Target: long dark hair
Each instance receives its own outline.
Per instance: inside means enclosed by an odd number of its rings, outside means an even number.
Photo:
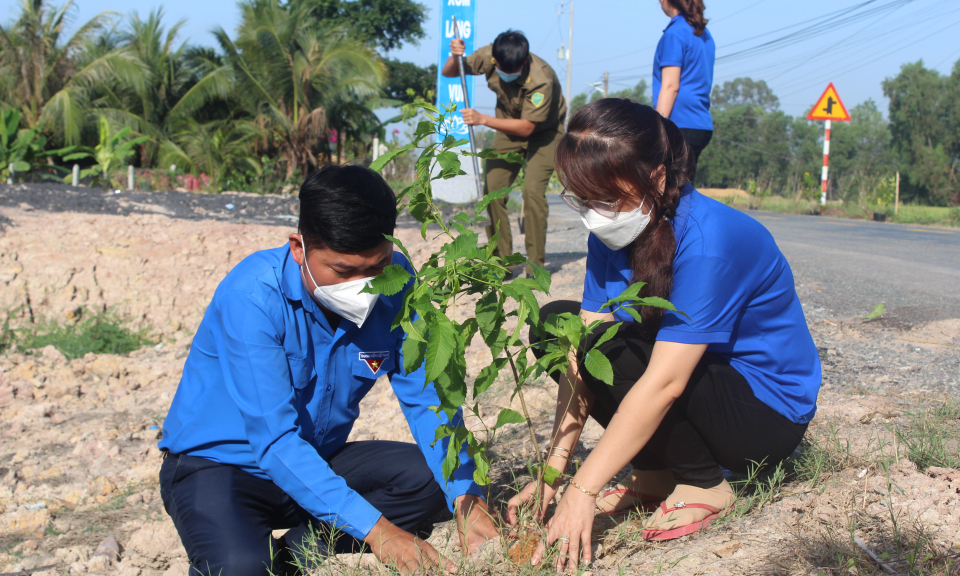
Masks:
[[[677,242],[670,221],[675,215],[681,189],[688,183],[688,149],[681,132],[673,122],[664,118],[654,109],[627,99],[605,98],[585,106],[571,119],[568,130],[559,143],[555,155],[555,163],[561,183],[579,196],[622,197],[641,198],[651,211],[651,223],[630,246],[631,256],[632,282],[642,281],[646,283],[639,295],[668,298],[672,288],[674,255]],[[661,308],[642,307],[640,311],[645,330],[656,331],[664,312]],[[660,178],[665,178],[664,193],[660,193]],[[624,190],[623,182],[630,184],[630,190]]]
[[[682,13],[690,26],[694,28],[694,34],[698,36],[702,35],[706,28],[708,21],[704,16],[705,7],[702,0],[667,0],[671,5]]]

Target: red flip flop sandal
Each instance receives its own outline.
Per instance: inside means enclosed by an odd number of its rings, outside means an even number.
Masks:
[[[666,502],[661,502],[660,507],[665,515],[671,512],[686,508],[697,508],[709,511],[711,514],[699,521],[694,522],[690,524],[666,530],[650,529],[644,529],[641,534],[643,539],[649,541],[664,541],[679,538],[696,532],[704,529],[714,522],[721,514],[721,510],[713,506],[705,504],[678,502],[672,508],[667,508]],[[726,510],[727,514],[733,510],[733,504]]]
[[[634,491],[628,488],[615,488],[600,494],[600,501],[608,496],[617,495],[621,495],[633,497],[640,500],[640,506],[632,506],[622,510],[608,512],[600,509],[601,512],[612,517],[622,516],[637,508],[646,513],[654,511],[662,501],[660,498],[647,494]]]

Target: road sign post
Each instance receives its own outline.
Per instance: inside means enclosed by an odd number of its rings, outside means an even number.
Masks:
[[[824,146],[823,150],[824,156],[821,183],[821,206],[825,205],[828,186],[830,135],[833,120],[847,122],[851,121],[851,117],[842,102],[832,82],[831,82],[820,98],[807,116],[807,120],[823,120],[825,124]]]

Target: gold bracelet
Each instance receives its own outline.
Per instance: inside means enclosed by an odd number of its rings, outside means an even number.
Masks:
[[[572,480],[569,483],[570,485],[584,493],[592,497],[597,498],[600,496],[598,493],[594,493],[584,488]]]
[[[553,452],[551,452],[546,455],[547,459],[548,459],[555,456],[566,460],[570,460],[570,456],[569,455],[565,455]]]
[[[571,453],[571,450],[557,446],[552,446],[548,448],[548,451],[555,450],[561,450],[568,453]]]

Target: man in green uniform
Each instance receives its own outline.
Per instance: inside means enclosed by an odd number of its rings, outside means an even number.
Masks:
[[[496,131],[493,146],[498,153],[519,152],[527,161],[523,186],[525,241],[528,261],[539,266],[544,266],[548,206],[545,196],[546,187],[554,170],[554,154],[557,144],[562,136],[566,107],[557,75],[547,63],[529,51],[528,41],[520,32],[509,30],[498,36],[492,44],[481,48],[463,59],[465,74],[486,76],[489,88],[497,95],[495,118],[470,109],[464,109],[462,113],[465,124],[488,126]],[[522,165],[498,159],[487,159],[485,163],[484,194],[512,185]],[[499,224],[500,230],[497,253],[502,256],[512,254],[512,237],[505,198],[490,204],[491,225],[487,227],[488,238],[493,235],[495,225]],[[457,58],[464,53],[464,41],[455,39],[450,44],[451,54],[441,70],[445,77],[459,76]]]

